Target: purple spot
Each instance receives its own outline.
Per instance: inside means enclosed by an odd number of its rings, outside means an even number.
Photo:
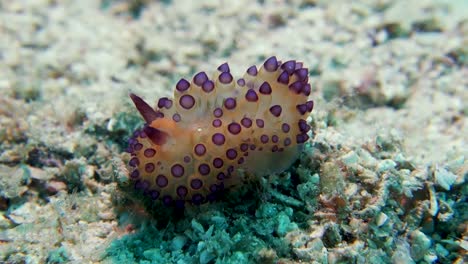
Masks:
[[[302,90],[304,85],[301,81],[297,81],[295,82],[290,85],[289,86],[289,90],[295,93],[295,94],[299,94]]]
[[[232,173],[234,170],[234,166],[230,165],[227,170],[228,172],[228,174],[232,174]]]
[[[229,66],[227,62],[226,62],[222,64],[217,68],[217,69],[222,72],[230,72],[230,70]]]
[[[238,123],[234,122],[228,125],[228,130],[231,134],[236,135],[240,133],[241,131],[241,127]]]
[[[149,173],[153,172],[155,169],[155,165],[152,163],[146,163],[145,166],[145,171]]]
[[[205,154],[206,152],[206,147],[202,144],[197,144],[194,149],[195,154],[199,156],[201,156]]]
[[[212,123],[213,127],[220,127],[222,125],[222,121],[219,119],[214,119]]]
[[[207,93],[208,93],[214,90],[215,86],[213,81],[209,80],[204,83],[203,82],[202,89],[203,91]]]
[[[242,143],[240,146],[240,150],[243,152],[247,151],[248,149],[248,144],[246,143]]]
[[[289,82],[289,76],[288,72],[284,71],[279,75],[279,77],[277,79],[278,82],[284,84],[288,84]]]
[[[244,117],[241,121],[241,123],[244,127],[249,128],[252,126],[252,120],[250,118]]]
[[[261,86],[260,84],[259,91],[259,92],[265,95],[267,95],[271,94],[272,90],[271,87],[268,82],[265,81]]]
[[[135,170],[131,173],[130,177],[134,179],[138,178],[140,175],[139,171],[137,170]]]
[[[311,92],[311,86],[310,84],[306,84],[306,86],[305,84],[302,90],[302,92],[305,96],[309,96]]]
[[[184,168],[183,166],[179,164],[176,164],[171,167],[171,172],[174,177],[179,177],[183,176],[184,172]]]
[[[291,61],[287,61],[281,65],[281,68],[284,70],[290,75],[294,72],[296,64],[297,63],[293,60],[289,60]]]
[[[199,165],[198,170],[201,175],[208,175],[210,172],[210,168],[208,164],[202,163],[204,164]]]
[[[192,160],[191,159],[189,156],[185,156],[184,158],[184,162],[187,163],[188,163]]]
[[[298,112],[302,115],[304,115],[307,111],[307,105],[305,104],[298,104],[300,105],[296,105],[296,108]]]
[[[224,163],[222,159],[220,158],[215,158],[213,161],[213,166],[216,168],[220,168],[222,167]]]
[[[190,83],[186,80],[184,79],[180,79],[176,85],[176,89],[180,92],[184,92],[185,91],[190,87]]]
[[[310,137],[306,134],[299,134],[296,136],[296,140],[298,144],[300,144],[306,142],[309,138]]]
[[[190,185],[192,188],[196,190],[201,188],[203,186],[203,182],[199,179],[192,179]]]
[[[291,140],[289,137],[285,139],[284,142],[284,146],[289,146],[291,144]]]
[[[221,172],[217,175],[217,179],[221,181],[225,179],[226,177],[226,175],[222,172]]]
[[[273,135],[272,137],[272,141],[273,143],[277,143],[279,141],[279,137],[277,135]]]
[[[256,119],[256,124],[259,128],[263,128],[264,126],[264,121],[261,119]]]
[[[237,152],[236,150],[231,148],[232,149],[228,149],[226,152],[226,155],[228,159],[232,160],[236,158],[237,156]]]
[[[255,150],[256,149],[256,145],[252,144],[251,146],[250,144],[250,150]]]
[[[221,108],[217,108],[213,111],[213,115],[218,118],[222,116],[223,114],[223,112]]]
[[[145,148],[144,155],[145,157],[149,158],[153,157],[156,153],[156,150],[155,150],[151,148],[147,148],[146,150]]]
[[[230,97],[228,98],[226,98],[224,102],[224,107],[229,110],[231,110],[235,108],[236,106],[236,100],[234,98]]]
[[[142,149],[143,145],[140,143],[136,143],[133,147],[135,151],[138,151]]]
[[[261,142],[265,144],[267,143],[269,139],[267,135],[263,134],[260,138]]]
[[[290,131],[290,127],[289,124],[285,123],[283,123],[282,126],[282,130],[284,133],[288,133]]]
[[[278,66],[278,62],[275,56],[273,56],[269,58],[264,62],[264,67],[266,71],[271,72],[273,72],[277,70]]]
[[[160,175],[157,176],[156,180],[156,184],[160,187],[162,188],[167,186],[168,184],[168,180],[165,176],[160,174]]]
[[[200,72],[198,73],[194,76],[193,81],[196,85],[201,86],[208,80],[208,77],[205,72]]]
[[[228,72],[222,72],[219,76],[218,78],[221,83],[225,84],[229,84],[233,79],[232,75]]]
[[[269,112],[270,110],[270,113],[276,117],[279,117],[281,115],[282,109],[280,105],[275,105],[271,107],[270,106]]]
[[[153,200],[159,199],[158,198],[160,194],[157,190],[151,190],[149,193],[150,198]]]
[[[243,164],[245,160],[244,161],[244,157],[242,157],[238,160],[238,164]]]
[[[295,68],[296,70],[302,68],[303,66],[303,62],[297,62],[295,66]]]
[[[271,151],[273,152],[277,152],[278,150],[278,146],[276,145],[272,147]]]
[[[179,100],[179,104],[185,109],[190,109],[194,106],[195,102],[195,101],[194,97],[188,94],[181,96]]]
[[[129,161],[129,165],[132,167],[135,167],[139,165],[140,163],[138,158],[134,157]]]
[[[199,194],[194,194],[192,197],[192,203],[196,205],[200,205],[199,204],[203,203],[204,198],[203,195]]]
[[[247,73],[251,76],[256,76],[258,72],[258,71],[255,65],[252,66],[247,69]]]
[[[304,81],[308,75],[308,69],[306,68],[301,68],[296,70],[295,69],[294,74],[297,76],[299,81]]]
[[[172,118],[175,122],[180,122],[181,120],[181,116],[177,113],[175,113]]]
[[[219,133],[214,133],[212,137],[212,141],[214,144],[219,146],[224,144],[225,142],[225,138],[223,134]]]
[[[188,189],[184,186],[181,186],[177,187],[177,193],[179,197],[184,198],[188,193]]]
[[[249,89],[246,93],[245,97],[247,101],[252,102],[257,102],[258,100],[258,96],[256,92],[252,89]]]
[[[242,78],[241,78],[237,80],[237,84],[242,87],[245,86],[245,80]]]

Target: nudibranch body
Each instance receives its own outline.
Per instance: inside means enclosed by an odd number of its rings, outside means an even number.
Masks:
[[[313,108],[313,101],[306,101],[312,89],[308,81],[308,69],[303,67],[303,63],[292,60],[282,63],[272,56],[258,70],[256,66],[249,67],[242,78],[234,80],[227,63],[221,64],[211,78],[204,72],[197,73],[190,82],[182,78],[176,85],[173,99],[160,98],[155,110],[139,97],[133,94],[129,95],[146,122],[142,130],[137,130],[129,141],[129,151],[132,157],[129,162],[131,168],[130,177],[135,183],[135,188],[142,191],[153,200],[161,199],[164,205],[182,206],[186,203],[199,204],[214,200],[219,193],[228,188],[242,183],[248,175],[262,176],[268,173],[281,171],[288,168],[297,157],[302,144],[309,139],[308,132],[310,127],[305,120]]]

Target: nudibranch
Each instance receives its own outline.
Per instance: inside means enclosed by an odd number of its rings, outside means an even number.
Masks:
[[[228,63],[221,64],[210,77],[204,71],[194,75],[191,81],[182,78],[176,83],[173,99],[165,97],[159,99],[155,109],[135,94],[130,94],[131,99],[146,122],[143,128],[136,131],[129,140],[130,165],[130,177],[134,182],[135,189],[139,190],[153,200],[161,200],[163,204],[182,207],[187,203],[197,205],[214,200],[223,190],[244,183],[248,175],[262,176],[269,173],[285,170],[296,160],[303,144],[309,139],[308,134],[310,127],[305,120],[314,107],[313,101],[307,99],[311,92],[311,86],[308,81],[308,69],[303,67],[303,63],[290,60],[282,63],[273,56],[267,59],[260,68],[253,66],[249,67],[243,77],[235,80],[231,74]]]

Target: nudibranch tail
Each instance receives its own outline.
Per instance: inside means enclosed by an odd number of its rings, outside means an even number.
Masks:
[[[308,81],[308,69],[303,67],[303,63],[292,60],[282,63],[272,56],[259,68],[252,66],[247,69],[243,77],[235,80],[227,63],[220,65],[212,75],[202,72],[195,74],[191,80],[181,79],[176,83],[173,99],[165,97],[158,100],[155,110],[135,94],[130,95],[136,107],[147,123],[142,130],[137,130],[129,141],[129,149],[132,156],[129,165],[133,168],[130,177],[135,181],[135,186],[154,200],[159,199],[166,205],[182,206],[187,202],[198,204],[213,200],[226,188],[243,182],[241,175],[261,175],[286,169],[297,158],[301,145],[309,139],[310,127],[305,120],[314,107],[313,100],[307,101],[312,89]]]

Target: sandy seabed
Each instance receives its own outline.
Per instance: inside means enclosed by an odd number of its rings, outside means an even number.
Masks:
[[[466,1],[367,1],[278,0],[274,1],[191,1],[35,0],[0,2],[0,262],[9,263],[389,263],[464,263],[468,247],[468,207],[467,202],[468,140],[468,5]],[[309,69],[315,107],[309,120],[314,132],[299,162],[284,174],[269,176],[257,198],[239,203],[225,201],[188,210],[183,217],[169,218],[169,223],[152,217],[125,193],[125,143],[133,130],[141,124],[127,94],[131,91],[149,100],[170,95],[177,80],[203,70],[208,72],[227,60],[235,78],[242,76],[246,68],[273,55],[282,60],[295,59],[303,62]]]

